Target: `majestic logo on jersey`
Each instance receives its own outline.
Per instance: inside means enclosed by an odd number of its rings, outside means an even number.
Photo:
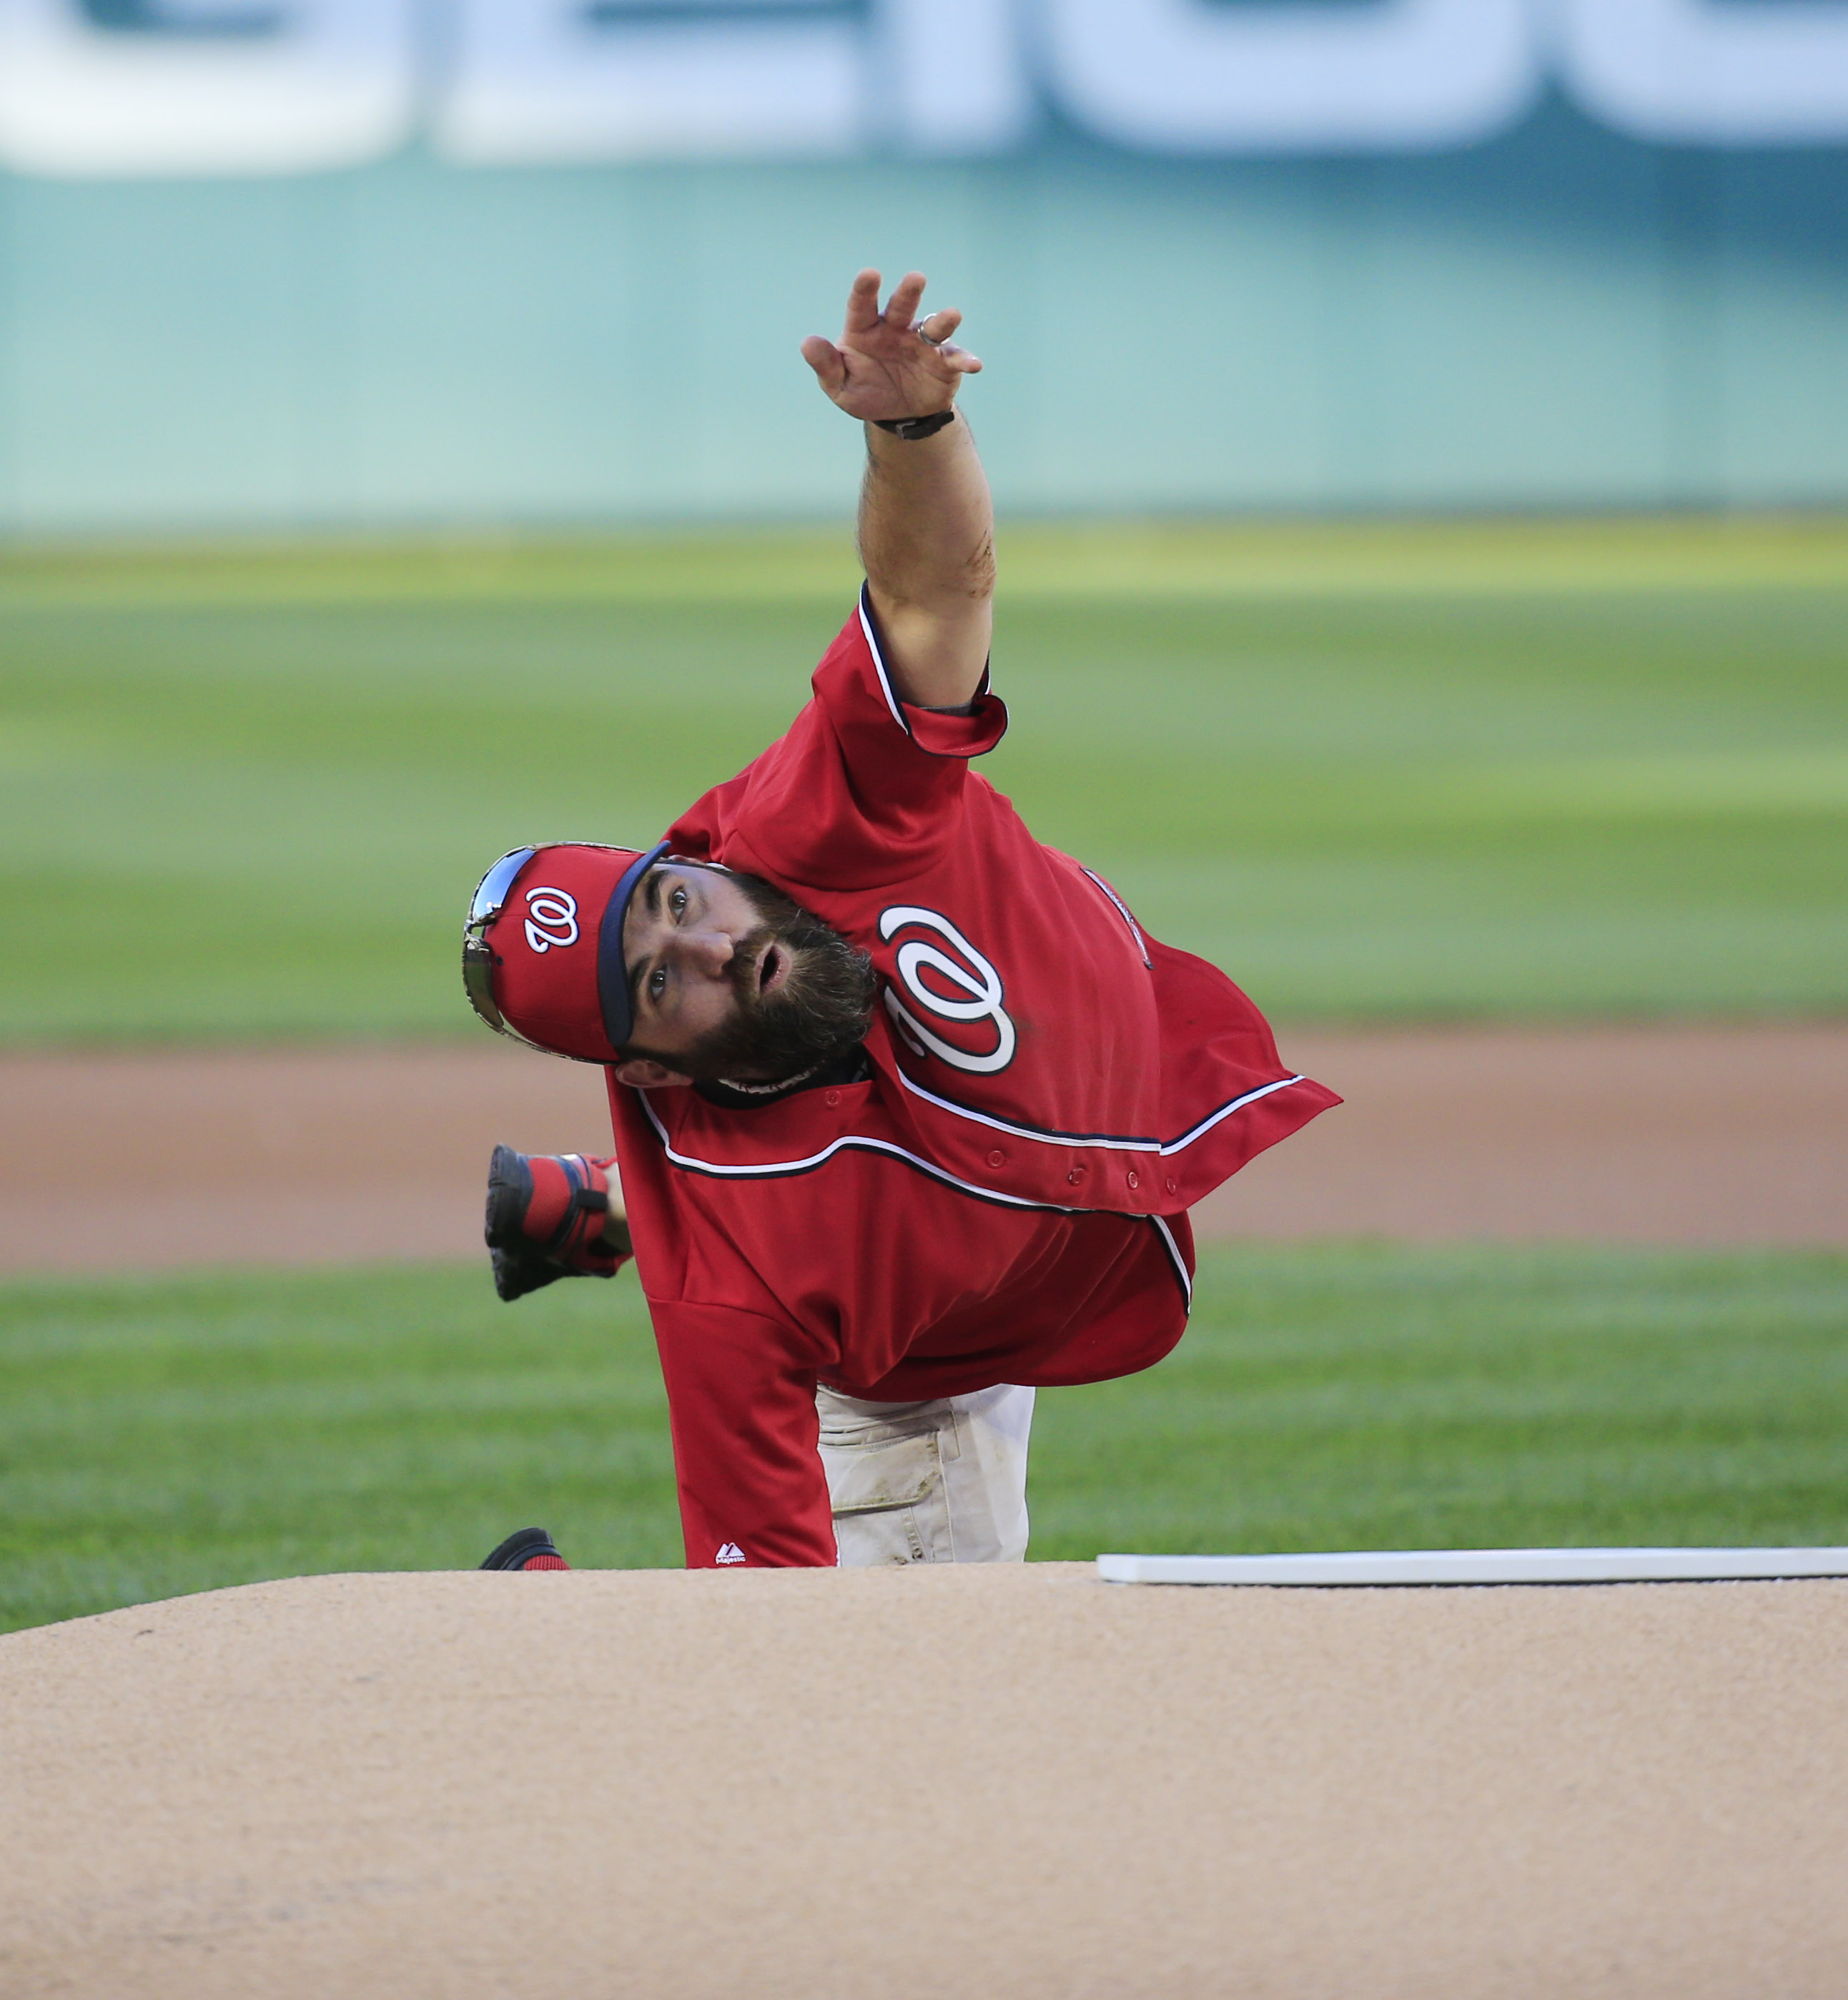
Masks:
[[[533,952],[542,956],[555,946],[563,947],[575,944],[579,936],[577,900],[568,892],[553,887],[538,887],[525,892],[530,910],[524,926],[526,939]]]
[[[1016,1053],[1016,1028],[1003,1006],[1004,983],[993,964],[941,914],[920,906],[900,905],[886,908],[878,920],[880,936],[889,943],[900,931],[922,929],[942,939],[956,956],[932,943],[909,937],[896,949],[896,968],[906,993],[922,1010],[942,1023],[982,1024],[971,1031],[972,1047],[947,1040],[925,1025],[889,986],[884,991],[884,1003],[901,1036],[917,1053],[934,1054],[955,1068],[976,1074],[993,1074],[1007,1068]]]
[[[748,1561],[744,1553],[735,1543],[728,1541],[721,1545],[715,1557],[716,1563],[725,1565],[743,1564]]]

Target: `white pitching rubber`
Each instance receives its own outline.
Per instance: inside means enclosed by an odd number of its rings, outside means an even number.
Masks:
[[[1369,1551],[1233,1556],[1100,1554],[1096,1561],[1101,1579],[1118,1583],[1281,1586],[1360,1586],[1591,1583],[1768,1579],[1848,1576],[1848,1547],[1701,1548],[1671,1547]]]

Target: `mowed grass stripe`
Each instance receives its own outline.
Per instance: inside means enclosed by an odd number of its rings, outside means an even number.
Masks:
[[[1305,1018],[1839,1012],[1848,1002],[1848,530],[1802,523],[1252,529],[1073,530],[1021,535],[995,651],[1014,727],[983,766],[1042,835],[1111,877],[1155,932],[1223,963],[1273,1012]],[[855,572],[843,536],[411,548],[14,557],[0,565],[0,887],[23,940],[0,988],[0,1040],[18,1043],[469,1033],[454,967],[459,908],[488,859],[534,836],[645,840],[785,726],[851,599]]]
[[[1848,514],[1264,519],[1177,517],[1002,522],[997,543],[1010,595],[1191,598],[1544,591],[1848,588]],[[443,535],[16,542],[0,550],[0,606],[361,602],[435,599],[762,602],[827,596],[852,588],[858,576],[850,531],[844,521],[740,529],[629,530],[616,534],[483,531]]]
[[[1037,1558],[1088,1557],[1104,1548],[1203,1552],[1329,1547],[1848,1542],[1848,1258],[1819,1255],[1671,1255],[1576,1248],[1413,1250],[1364,1245],[1215,1249],[1204,1261],[1194,1326],[1174,1357],[1140,1377],[1042,1397],[1031,1487]],[[643,1304],[631,1280],[560,1285],[510,1308],[494,1300],[484,1269],[387,1267],[342,1273],[214,1274],[0,1286],[0,1626],[16,1627],[199,1589],[315,1571],[470,1567],[511,1528],[542,1522],[587,1566],[673,1564],[681,1559],[664,1405]]]

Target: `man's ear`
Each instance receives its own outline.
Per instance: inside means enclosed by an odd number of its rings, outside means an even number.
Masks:
[[[643,1089],[691,1085],[692,1079],[650,1059],[628,1058],[612,1067],[615,1080],[625,1085]]]

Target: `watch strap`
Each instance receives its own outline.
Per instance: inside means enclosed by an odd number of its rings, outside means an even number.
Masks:
[[[921,416],[892,420],[871,420],[879,428],[907,441],[914,441],[930,437],[955,420],[955,412],[953,408]]]

